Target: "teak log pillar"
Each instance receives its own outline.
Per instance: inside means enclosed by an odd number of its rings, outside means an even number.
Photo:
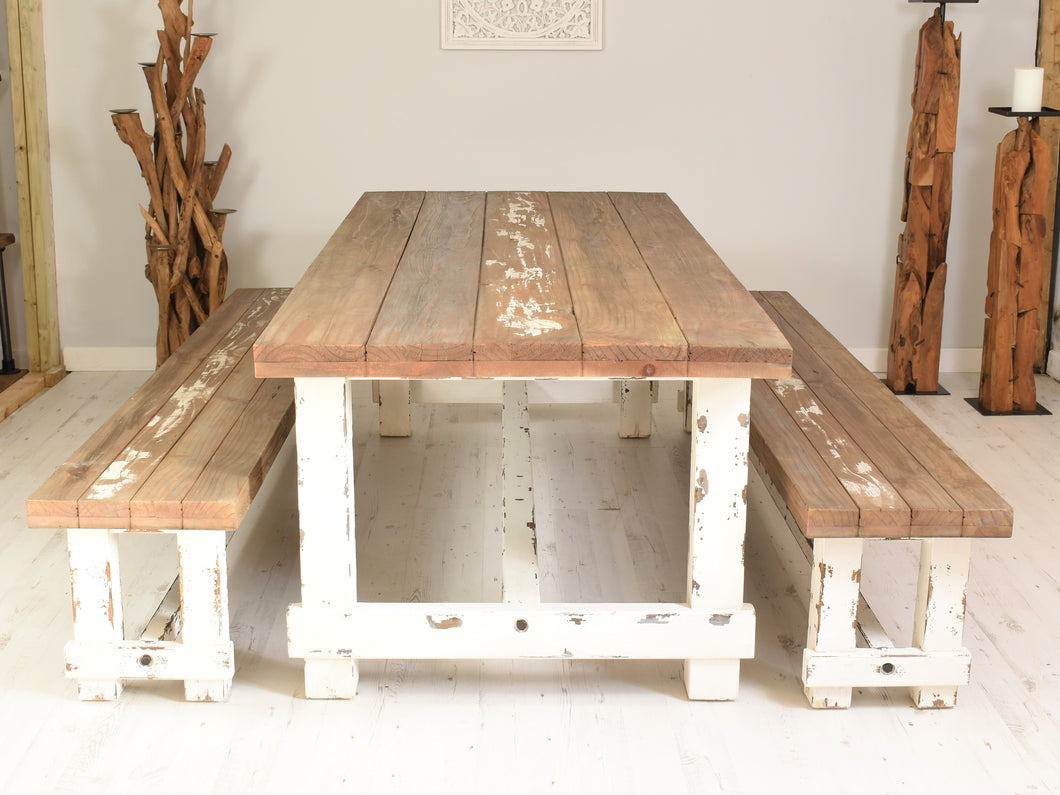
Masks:
[[[899,236],[895,288],[888,357],[887,384],[894,392],[937,392],[945,282],[947,273],[946,255],[951,213],[953,154],[955,150],[959,96],[961,39],[954,36],[953,23],[944,21],[939,8],[920,30],[912,104],[913,112],[908,139],[902,220],[906,222],[905,232]]]
[[[1036,391],[1034,379],[1036,351],[1040,330],[1040,308],[1046,259],[1043,243],[1047,228],[1045,214],[1052,168],[1049,147],[1039,133],[1039,120],[1021,116],[1016,130],[1007,134],[998,147],[994,182],[993,227],[990,244],[983,355],[979,399],[980,407],[987,412],[1035,411]]]
[[[165,28],[157,32],[160,46],[156,61],[142,65],[152,100],[155,127],[153,135],[146,134],[138,113],[133,110],[112,110],[112,118],[120,138],[133,150],[149,191],[149,205],[139,209],[146,222],[147,276],[153,287],[158,304],[157,365],[161,365],[225,299],[228,265],[222,241],[226,211],[212,207],[232,153],[225,143],[218,161],[205,162],[205,94],[193,84],[213,43],[210,34],[192,34],[192,0],[188,1],[188,15],[181,11],[182,0],[158,0]]]

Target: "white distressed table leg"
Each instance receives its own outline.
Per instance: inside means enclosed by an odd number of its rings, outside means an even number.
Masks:
[[[67,529],[71,582],[74,641],[84,643],[109,643],[123,640],[123,617],[120,586],[119,558],[116,534],[104,529]],[[77,679],[80,700],[114,700],[123,691],[121,678],[108,679]]]
[[[226,547],[226,532],[219,530],[186,530],[176,532],[180,572],[181,612],[182,620],[181,639],[183,644],[190,647],[199,644],[213,646],[230,641]],[[217,680],[185,680],[185,699],[192,701],[225,701],[228,697],[233,679],[229,678]]]
[[[686,432],[691,432],[693,427],[692,418],[692,381],[685,381],[679,389],[678,394],[678,411],[683,414],[684,418],[683,427]]]
[[[827,539],[819,538],[814,540],[807,648],[807,654],[804,660],[804,682],[807,674],[807,666],[812,666],[812,651],[854,651],[856,647],[857,608],[859,602],[862,561],[864,541],[857,538]],[[814,708],[846,708],[851,705],[852,687],[818,687],[805,687],[806,694]]]
[[[694,427],[692,431],[688,599],[691,607],[719,612],[743,606],[744,581],[744,541],[746,525],[746,494],[748,474],[750,379],[698,379],[692,382]],[[699,700],[733,700],[738,694],[740,659],[685,660],[684,677],[689,698]],[[753,622],[750,627],[753,644]]]
[[[968,576],[970,564],[971,540],[960,538],[925,539],[922,544],[918,592],[914,620],[913,645],[926,651],[955,651],[962,648]],[[942,708],[955,706],[957,694],[956,686],[940,687],[914,687],[910,692],[915,704],[921,708]]]
[[[653,382],[642,380],[624,380],[620,382],[619,395],[619,437],[624,438],[647,438],[651,436],[653,390]]]
[[[350,384],[343,378],[296,378],[296,436],[298,471],[298,497],[301,540],[300,556],[303,608],[310,618],[315,610],[351,610],[357,601],[354,495],[354,472]],[[305,660],[306,696],[310,698],[352,698],[356,692],[358,672],[351,652],[340,654],[335,650],[309,656]],[[334,649],[334,641],[322,635],[315,646],[321,649]]]
[[[528,401],[526,383],[522,381],[504,381],[502,389],[502,450],[501,461],[503,534],[502,557],[502,598],[505,603],[528,604],[540,603],[537,541],[535,520]]]
[[[378,382],[380,435],[384,437],[411,437],[411,386],[409,380],[384,380]]]

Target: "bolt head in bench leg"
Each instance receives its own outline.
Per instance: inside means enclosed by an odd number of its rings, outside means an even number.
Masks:
[[[359,678],[359,672],[356,662],[347,658],[317,658],[307,657],[305,661],[305,685],[307,698],[336,699],[351,699],[355,696]]]
[[[685,660],[684,665],[684,680],[689,700],[720,701],[729,701],[737,699],[739,684],[740,660],[726,660]]]
[[[123,685],[120,679],[107,680],[87,679],[77,679],[78,698],[83,701],[113,701],[119,697],[123,689]]]
[[[922,688],[911,688],[910,693],[916,707],[922,709],[944,709],[956,706],[957,692],[957,687],[924,687]]]
[[[808,687],[803,689],[813,708],[824,709],[845,709],[851,707],[852,695],[852,688],[834,687]]]

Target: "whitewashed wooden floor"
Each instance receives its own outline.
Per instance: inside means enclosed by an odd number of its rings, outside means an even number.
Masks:
[[[982,418],[963,401],[975,391],[975,375],[945,375],[952,397],[905,398],[1016,507],[1017,527],[1013,540],[980,542],[974,548],[966,643],[973,653],[973,684],[963,689],[956,711],[916,712],[901,692],[859,691],[849,712],[810,711],[797,678],[805,632],[806,564],[757,481],[750,495],[747,598],[758,610],[757,659],[744,663],[740,701],[720,704],[686,702],[678,662],[364,662],[358,698],[348,702],[305,701],[299,662],[287,659],[284,608],[299,596],[293,448],[286,447],[230,551],[231,611],[237,670],[229,703],[184,703],[180,683],[132,684],[115,703],[80,703],[63,673],[63,646],[72,631],[63,534],[24,528],[24,499],[146,377],[145,373],[73,374],[0,424],[0,791],[703,792],[903,791],[918,792],[1041,792],[1060,789],[1060,417]],[[575,600],[681,600],[684,580],[687,444],[669,387],[656,408],[656,432],[650,440],[619,441],[616,407],[540,406],[532,409],[537,507],[545,598]],[[376,414],[365,392],[356,423],[361,599],[498,599],[499,407],[416,406],[413,439],[381,439],[372,432]],[[908,602],[889,604],[880,597],[915,592],[915,551],[901,542],[869,553],[864,588],[884,626],[907,638],[913,616]],[[129,621],[144,620],[172,575],[174,552],[155,538],[129,538],[123,563]],[[1040,401],[1060,414],[1060,384],[1041,378]]]

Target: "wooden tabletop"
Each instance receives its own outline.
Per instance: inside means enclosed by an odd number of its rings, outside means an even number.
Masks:
[[[364,194],[308,269],[253,349],[258,377],[342,376],[355,378],[548,377],[686,378],[705,377],[781,378],[789,374],[792,350],[778,329],[666,194],[653,193],[427,192],[377,192]]]

